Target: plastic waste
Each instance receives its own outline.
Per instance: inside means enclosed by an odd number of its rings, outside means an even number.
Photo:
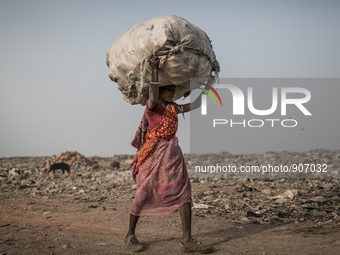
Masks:
[[[327,213],[324,211],[320,211],[314,210],[311,212],[311,216],[314,217],[324,217]]]
[[[293,191],[287,190],[283,193],[275,196],[272,196],[268,198],[270,199],[285,198],[293,199],[294,197],[293,193],[291,192]]]
[[[285,198],[279,198],[274,202],[279,203],[285,203],[289,202],[289,199]]]
[[[203,204],[199,204],[193,203],[195,209],[206,209],[212,207],[214,207],[209,205]]]

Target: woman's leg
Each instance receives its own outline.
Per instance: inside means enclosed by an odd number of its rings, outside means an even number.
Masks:
[[[182,248],[182,252],[195,252],[206,253],[212,250],[212,247],[208,245],[202,245],[198,242],[192,239],[191,234],[191,207],[190,203],[185,203],[180,209],[180,213],[181,217],[183,234]]]
[[[129,226],[129,230],[125,239],[125,244],[126,244],[128,249],[133,252],[139,252],[143,250],[144,250],[144,245],[140,243],[135,235],[135,230],[137,222],[138,222],[139,216],[136,216],[130,213],[130,219]]]
[[[190,203],[186,203],[181,206],[180,211],[182,225],[183,237],[183,244],[191,243],[190,242],[192,238],[191,235],[191,207]]]
[[[134,235],[135,233],[136,226],[139,218],[139,216],[136,216],[130,213],[129,229],[127,235],[127,237],[131,235]]]

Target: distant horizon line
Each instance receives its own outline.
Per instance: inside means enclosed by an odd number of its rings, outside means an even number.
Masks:
[[[285,152],[300,153],[308,152],[318,150],[338,151],[340,151],[340,147],[339,149],[333,149],[319,148],[315,148],[317,149],[312,149],[304,151],[289,151],[285,150],[279,151],[269,151],[262,153],[233,153],[226,151],[217,152],[197,153],[183,153],[183,155],[189,155],[187,154],[197,155],[201,155],[216,154],[220,155],[221,154],[242,155],[253,155],[253,154],[257,155],[261,155],[269,153],[281,153]],[[2,158],[20,158],[39,157],[51,157],[60,155],[61,153],[70,152],[72,151],[65,151],[58,154],[54,154],[51,156],[46,155],[44,156],[0,156],[0,160]],[[101,156],[97,155],[91,156],[86,156],[76,151],[78,153],[82,155],[87,158],[96,157],[106,158],[124,155],[135,155],[135,153],[133,154],[115,154],[112,156]]]

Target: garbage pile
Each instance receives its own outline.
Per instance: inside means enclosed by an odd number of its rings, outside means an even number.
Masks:
[[[16,168],[21,171],[25,171],[31,173],[39,171],[39,167],[43,164],[45,160],[50,159],[50,157],[10,157],[8,158],[4,157],[0,157],[0,179],[8,176],[8,171],[14,168]]]
[[[45,172],[49,170],[50,165],[54,164],[55,163],[60,163],[62,162],[67,164],[72,167],[71,168],[75,169],[91,167],[95,165],[95,162],[93,162],[84,156],[80,154],[76,151],[67,151],[58,155],[54,155],[51,159],[47,159],[44,163],[40,168],[39,170]]]
[[[133,155],[118,156],[112,157],[100,157],[96,156],[87,158],[76,151],[67,151],[58,155],[48,158],[43,157],[35,159],[31,157],[0,158],[0,199],[7,198],[14,194],[19,194],[33,198],[64,198],[73,199],[81,201],[93,201],[97,202],[118,197],[125,197],[120,193],[124,193],[127,185],[131,187],[134,183],[129,169],[123,169],[128,159],[133,157]],[[55,173],[46,171],[51,164],[62,162],[71,165],[70,174],[57,170]],[[121,167],[113,170],[110,166],[114,160],[121,159],[122,162]],[[29,169],[38,169],[38,171],[32,171]],[[41,166],[35,166],[38,162]]]
[[[119,162],[120,164],[120,168],[123,170],[129,170],[131,165],[133,161],[134,155],[131,155],[123,154],[121,155],[116,155],[112,158],[113,162]]]

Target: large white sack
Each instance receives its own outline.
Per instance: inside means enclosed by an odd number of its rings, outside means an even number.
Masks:
[[[161,86],[170,85],[177,85],[174,101],[181,98],[185,92],[190,90],[190,78],[208,78],[212,76],[212,72],[218,73],[220,68],[214,52],[209,38],[204,31],[182,18],[175,15],[169,15],[167,16],[157,17],[134,26],[124,33],[109,49],[106,54],[106,62],[109,67],[109,76],[111,80],[117,83],[117,87],[124,95],[124,99],[131,104],[140,104],[145,105],[149,95],[149,84],[151,77],[151,69],[148,60],[151,55],[157,55],[160,59],[159,81]]]

